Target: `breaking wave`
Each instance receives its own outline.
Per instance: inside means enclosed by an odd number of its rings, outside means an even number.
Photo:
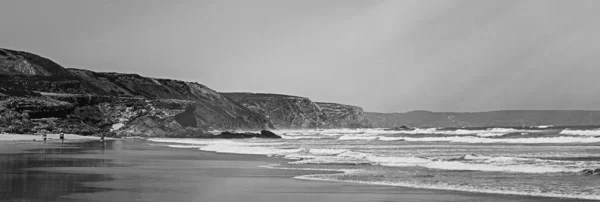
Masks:
[[[306,180],[325,181],[341,182],[363,184],[387,186],[391,186],[415,188],[459,191],[479,193],[515,195],[528,196],[549,197],[577,199],[600,200],[600,195],[583,193],[558,193],[550,192],[547,190],[542,189],[534,190],[525,190],[515,186],[511,187],[486,188],[476,185],[463,184],[459,185],[441,182],[433,183],[425,183],[412,181],[390,180],[360,180],[353,176],[361,175],[356,171],[351,172],[340,174],[318,174],[298,176],[294,177],[296,179]]]
[[[341,164],[345,165],[350,164],[367,164],[394,167],[423,167],[431,169],[446,170],[463,170],[476,171],[499,172],[539,173],[575,173],[582,170],[581,164],[575,164],[571,162],[547,160],[532,158],[504,157],[495,157],[480,155],[466,155],[462,157],[453,159],[431,159],[419,157],[380,156],[376,155],[358,152],[347,151],[334,156],[317,157],[291,162],[289,164]],[[591,163],[588,167],[598,166]]]
[[[571,135],[588,136],[600,136],[600,129],[590,130],[578,130],[564,129],[559,134],[567,135]]]
[[[419,138],[407,137],[390,137],[382,136],[377,139],[383,141],[401,141],[424,142],[443,142],[466,143],[498,143],[521,144],[550,144],[573,143],[595,143],[600,142],[600,138],[590,137],[575,137],[569,136],[549,137],[527,138],[507,138],[503,139],[499,138],[488,138],[469,136],[460,136],[438,137],[423,137]]]
[[[338,138],[338,140],[374,140],[378,138],[378,136],[373,136],[355,135],[343,135]]]
[[[380,129],[296,130],[275,131],[283,139],[187,139],[153,138],[149,139],[153,144],[175,148],[194,149],[222,153],[253,154],[289,159],[286,165],[270,165],[265,168],[325,171],[337,171],[342,173],[334,173],[298,176],[297,179],[334,181],[396,186],[490,193],[586,199],[600,199],[596,186],[590,189],[589,184],[597,183],[600,178],[580,173],[584,169],[593,169],[600,168],[600,162],[594,159],[600,146],[600,135],[600,130],[570,129],[559,129],[541,126],[533,129],[498,128],[480,129],[449,129],[429,128],[399,131],[391,131]],[[472,175],[477,176],[477,180],[486,180],[503,179],[506,183],[499,184],[490,183],[483,187],[468,177]],[[432,178],[415,177],[414,173],[422,174],[434,173]],[[523,183],[521,175],[536,180]],[[546,182],[562,182],[561,179],[570,184],[554,184]],[[515,183],[514,187],[505,185]]]

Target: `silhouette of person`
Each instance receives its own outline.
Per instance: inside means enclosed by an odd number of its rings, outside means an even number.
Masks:
[[[62,133],[60,134],[61,144],[64,143],[64,133]]]
[[[42,138],[43,138],[44,143],[46,143],[47,138],[47,134],[43,134]]]

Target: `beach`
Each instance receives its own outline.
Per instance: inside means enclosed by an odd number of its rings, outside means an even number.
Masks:
[[[3,135],[4,140],[0,141],[4,148],[0,157],[1,179],[0,200],[5,201],[549,201],[560,201],[564,199],[464,192],[346,183],[317,181],[294,179],[294,177],[315,174],[330,174],[336,172],[328,171],[272,169],[263,166],[284,163],[288,160],[260,155],[226,154],[202,151],[191,148],[171,148],[158,145],[148,141],[139,139],[109,140],[104,145],[96,140],[69,140],[63,145],[54,141],[45,144],[30,140],[9,140]]]

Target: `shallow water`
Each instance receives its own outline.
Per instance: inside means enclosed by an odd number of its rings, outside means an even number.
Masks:
[[[261,154],[273,157],[292,159],[289,163],[269,166],[272,168],[295,169],[339,170],[345,173],[296,176],[297,179],[350,182],[354,183],[489,193],[564,198],[600,200],[600,175],[587,175],[580,173],[584,169],[593,169],[600,168],[600,130],[592,128],[570,128],[542,127],[536,128],[425,129],[407,131],[388,131],[376,129],[341,130],[300,130],[276,131],[277,134],[282,134],[284,139],[278,140],[253,139],[241,140],[160,139],[150,139],[160,145],[181,148],[196,148],[201,150],[226,153]]]

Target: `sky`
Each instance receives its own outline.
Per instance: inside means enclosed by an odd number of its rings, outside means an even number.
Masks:
[[[597,83],[600,72],[600,1],[592,0],[356,0],[213,0],[171,0],[99,0],[93,1],[71,0],[2,0],[0,8],[0,47],[27,51],[47,57],[66,67],[106,72],[136,73],[144,76],[177,79],[202,83],[220,92],[253,92],[287,94],[308,97],[314,101],[333,102],[361,106],[365,111],[386,112],[401,112],[415,110],[446,111],[477,111],[531,109],[565,110],[569,109],[600,110],[600,89]]]

